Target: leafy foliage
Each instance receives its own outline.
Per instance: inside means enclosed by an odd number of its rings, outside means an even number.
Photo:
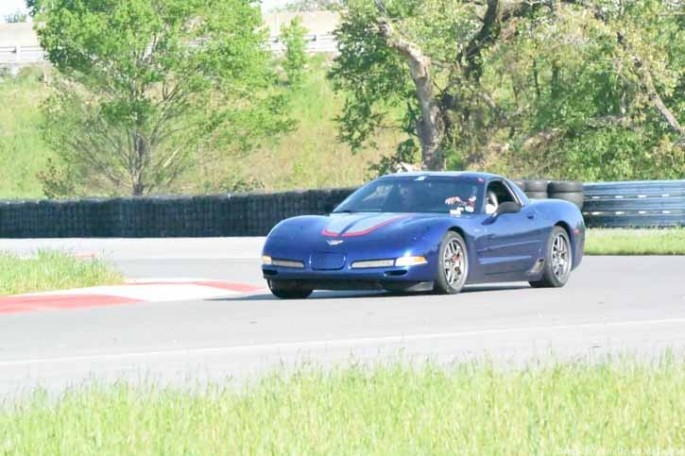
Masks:
[[[278,11],[287,12],[305,12],[328,11],[335,11],[340,9],[341,5],[341,0],[296,0],[288,2],[278,9]]]
[[[346,13],[336,33],[340,51],[330,75],[338,92],[346,95],[345,111],[340,118],[340,137],[355,150],[371,145],[369,141],[377,130],[389,127],[404,131],[420,142],[424,155],[427,149],[419,130],[426,117],[420,106],[429,102],[437,106],[437,121],[433,123],[449,169],[483,169],[529,177],[539,176],[591,180],[682,177],[685,173],[685,131],[677,119],[685,120],[685,32],[685,4],[663,0],[526,2],[425,0],[391,0],[373,3],[361,0],[345,0]],[[415,65],[423,65],[433,93],[420,93]],[[405,141],[398,142],[398,156],[404,154]]]
[[[296,87],[300,87],[303,83],[305,66],[307,62],[306,45],[306,37],[307,29],[302,25],[302,21],[300,17],[295,17],[290,23],[281,29],[281,37],[286,47],[283,66],[287,76],[289,84]]]
[[[236,151],[245,152],[259,144],[259,138],[271,136],[288,129],[292,124],[287,115],[287,98],[278,88],[265,42],[258,6],[249,0],[161,0],[153,2],[138,0],[124,2],[89,0],[57,0],[44,3],[34,3],[32,12],[42,24],[36,31],[50,61],[60,73],[54,92],[45,105],[45,137],[82,188],[112,193],[129,192],[135,194],[165,189],[193,165],[195,156],[219,148],[225,151],[230,144]]]

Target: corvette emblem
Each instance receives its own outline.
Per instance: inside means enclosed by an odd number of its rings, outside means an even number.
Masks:
[[[335,239],[331,239],[333,240],[327,240],[326,242],[331,246],[335,246],[343,243],[343,240]]]

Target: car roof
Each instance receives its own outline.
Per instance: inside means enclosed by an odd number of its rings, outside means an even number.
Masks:
[[[414,172],[401,172],[382,176],[381,178],[400,177],[418,177],[422,176],[449,177],[458,177],[475,178],[473,179],[481,178],[487,181],[496,178],[504,178],[498,175],[484,172],[462,171],[416,171]]]

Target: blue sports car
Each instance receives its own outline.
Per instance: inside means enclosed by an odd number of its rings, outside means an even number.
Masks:
[[[262,271],[272,293],[279,298],[306,298],[316,289],[383,289],[396,292],[427,291],[456,294],[467,284],[515,281],[527,281],[534,287],[561,287],[568,281],[571,271],[580,264],[584,250],[585,225],[578,207],[564,200],[531,200],[510,180],[493,174],[469,172],[414,172],[383,176],[363,186],[352,194],[327,216],[298,216],[281,221],[269,233],[263,250]]]

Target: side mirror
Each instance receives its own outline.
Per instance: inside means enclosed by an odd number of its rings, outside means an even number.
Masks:
[[[518,213],[522,207],[518,203],[510,201],[504,202],[499,204],[496,210],[494,215],[496,216],[509,213]]]

